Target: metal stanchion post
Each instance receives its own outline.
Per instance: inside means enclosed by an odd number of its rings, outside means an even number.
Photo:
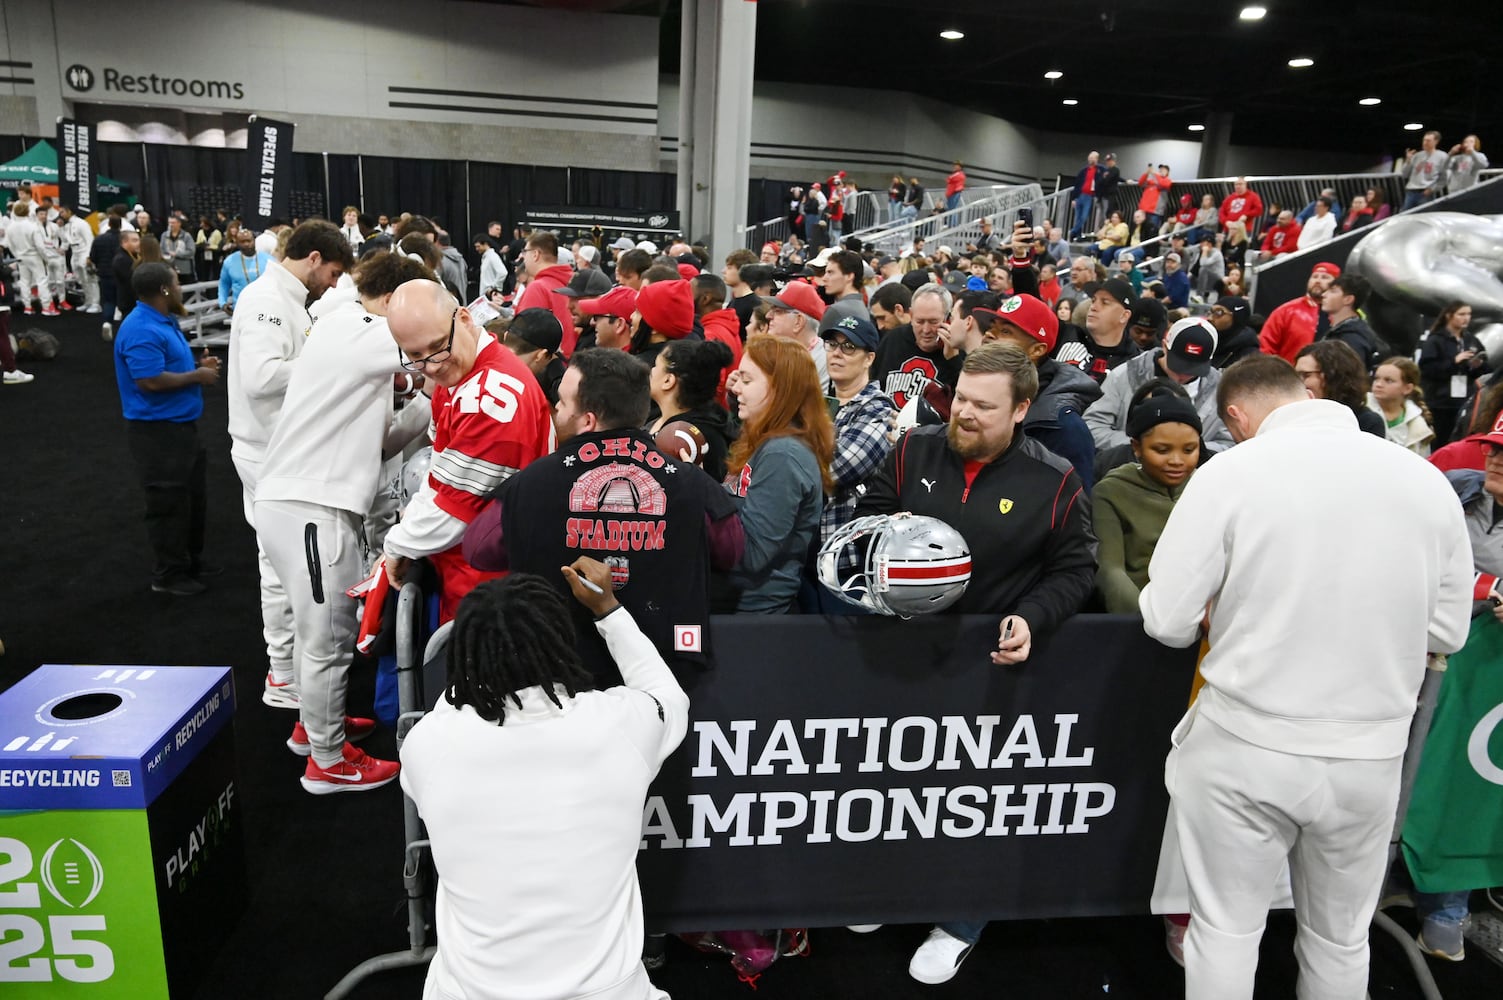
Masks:
[[[1417,710],[1413,719],[1401,773],[1401,784],[1394,826],[1389,841],[1387,872],[1395,862],[1426,739],[1431,726],[1447,662],[1445,656],[1430,656],[1427,662],[1425,677],[1420,690]],[[1426,960],[1413,937],[1379,909],[1373,916],[1373,926],[1384,931],[1399,943],[1409,961],[1425,1000],[1443,1000]]]

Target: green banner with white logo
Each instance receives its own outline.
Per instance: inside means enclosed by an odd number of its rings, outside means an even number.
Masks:
[[[10,1000],[86,998],[155,998],[168,996],[166,969],[156,913],[156,892],[146,810],[88,810],[74,811],[0,812],[0,995]]]
[[[1503,752],[1503,626],[1490,613],[1474,618],[1465,648],[1450,657],[1422,759],[1402,838],[1404,855],[1417,887],[1424,892],[1460,891],[1503,884]]]

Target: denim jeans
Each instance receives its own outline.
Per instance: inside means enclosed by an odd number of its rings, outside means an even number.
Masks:
[[[1071,240],[1079,238],[1084,228],[1091,223],[1091,215],[1095,200],[1093,196],[1084,194],[1076,197],[1073,203],[1074,212],[1071,231],[1069,235]]]
[[[1400,211],[1406,211],[1423,204],[1430,199],[1430,192],[1427,190],[1407,190]]]
[[[904,205],[900,212],[901,217],[906,221],[911,221],[916,220],[918,213],[918,208],[914,205]]]
[[[894,199],[889,199],[888,204],[888,221],[894,223],[898,220],[902,207],[901,201]]]
[[[987,924],[987,921],[952,921],[940,923],[936,926],[952,936],[969,944],[974,945]]]
[[[946,201],[946,211],[952,210],[960,206],[961,202],[961,193],[957,193],[947,196]]]
[[[1454,926],[1460,924],[1469,913],[1470,890],[1439,893],[1423,893],[1416,891],[1414,897],[1417,914],[1421,921],[1430,921],[1435,923]]]

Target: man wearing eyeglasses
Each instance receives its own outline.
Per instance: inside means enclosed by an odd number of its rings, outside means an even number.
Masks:
[[[400,585],[413,559],[428,558],[440,577],[440,621],[451,620],[461,598],[482,581],[498,575],[479,572],[465,560],[460,545],[466,526],[480,513],[497,487],[532,461],[554,450],[554,427],[545,393],[523,362],[482,329],[442,286],[430,281],[410,281],[396,289],[388,307],[388,326],[407,370],[421,373],[432,386],[433,458],[429,474],[384,542],[385,572],[392,585]]]
[[[239,293],[231,326],[227,386],[232,460],[243,485],[244,515],[253,528],[255,490],[269,442],[275,430],[293,368],[312,325],[307,304],[320,298],[354,262],[351,248],[336,226],[326,221],[312,220],[299,225],[288,240],[284,260],[268,260],[264,272]],[[258,537],[262,616],[269,666],[263,701],[268,705],[298,710],[299,696],[294,679],[292,611],[282,584]]]

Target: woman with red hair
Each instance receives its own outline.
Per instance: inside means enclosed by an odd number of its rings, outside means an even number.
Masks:
[[[746,544],[744,557],[732,576],[740,592],[736,607],[739,613],[777,614],[791,612],[798,592],[802,570],[818,530],[823,498],[833,487],[830,471],[834,448],[834,430],[813,360],[804,346],[788,339],[762,335],[749,338],[739,366],[728,381],[727,390],[735,395],[743,432],[729,455],[726,489],[738,497]]]

